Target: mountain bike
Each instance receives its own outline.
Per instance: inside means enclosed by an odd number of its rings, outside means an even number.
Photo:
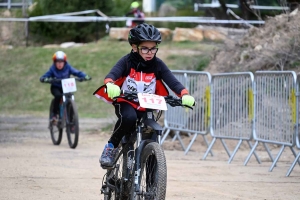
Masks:
[[[49,127],[52,143],[55,145],[60,145],[62,138],[63,129],[65,126],[66,130],[69,147],[73,149],[77,147],[79,136],[79,124],[77,108],[75,103],[74,94],[76,90],[76,80],[81,82],[86,80],[85,79],[77,78],[69,78],[67,79],[54,79],[49,83],[61,81],[63,89],[63,95],[59,107],[59,118],[57,122],[49,120]],[[51,118],[54,104],[54,98],[51,102],[50,106],[49,119]]]
[[[173,107],[178,106],[191,107],[182,105],[182,100],[171,96],[163,97],[157,95],[145,94],[138,94],[134,92],[122,91],[122,95],[116,98],[122,98],[129,100],[139,99],[140,105],[146,109],[142,117],[139,118],[136,123],[135,130],[129,135],[124,136],[119,146],[119,150],[112,168],[106,170],[107,172],[103,178],[101,193],[104,194],[104,200],[124,200],[128,199],[133,200],[164,200],[166,193],[167,171],[166,161],[164,152],[160,145],[162,131],[163,129],[157,122],[162,113],[162,109],[156,114],[154,114],[157,106],[152,104],[161,104],[164,99],[165,109],[167,108],[166,103]],[[142,106],[141,101],[148,101],[151,105],[147,107],[146,105]],[[150,95],[146,99],[145,95]]]

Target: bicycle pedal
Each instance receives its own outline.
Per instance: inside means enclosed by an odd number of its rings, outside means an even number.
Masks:
[[[107,182],[105,186],[111,189],[112,190],[116,190],[116,186],[114,184],[116,183],[113,183],[111,184]]]
[[[111,170],[115,168],[115,166],[109,166],[101,165],[101,168],[107,170]]]
[[[103,185],[100,191],[101,191],[101,195],[102,194],[108,195],[109,193],[110,192],[106,190],[107,186],[105,185]]]

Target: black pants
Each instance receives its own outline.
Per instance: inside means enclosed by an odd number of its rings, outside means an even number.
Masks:
[[[54,106],[52,111],[54,115],[57,115],[59,112],[59,106],[61,99],[63,95],[63,93],[62,88],[53,86],[52,85],[50,89],[51,91],[51,92],[54,97]]]
[[[136,120],[142,116],[144,112],[138,111],[134,109],[131,105],[125,102],[120,102],[122,103],[117,103],[113,106],[115,106],[115,114],[117,115],[118,119],[115,126],[114,131],[109,141],[111,143],[116,147],[118,146],[124,135],[129,134],[133,131],[136,123]]]

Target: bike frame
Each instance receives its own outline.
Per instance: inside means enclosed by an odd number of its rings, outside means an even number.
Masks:
[[[134,181],[129,183],[132,187],[132,191],[137,195],[143,195],[140,190],[141,178],[141,168],[142,166],[141,155],[145,147],[152,142],[161,143],[161,137],[163,129],[157,122],[160,115],[159,113],[155,121],[153,112],[156,110],[150,109],[146,109],[142,117],[137,120],[136,125],[136,129],[131,134],[123,137],[121,143],[123,148],[115,159],[114,166],[110,169],[107,169],[112,171],[107,175],[113,176],[114,170],[118,171],[120,166],[117,163],[120,157],[125,155],[123,154],[127,154],[127,163],[123,164],[122,169],[122,178],[119,186],[110,184],[108,180],[112,177],[107,177],[107,180],[104,185],[102,185],[101,193],[107,194],[104,186],[108,187],[116,193],[122,194],[124,189],[124,184],[129,180]],[[193,109],[192,107],[188,106],[182,104],[181,99],[175,98],[171,96],[166,96],[165,99],[168,104],[173,107],[178,106],[187,107]],[[127,100],[133,100],[138,98],[138,93],[129,91],[124,91],[124,90],[120,93],[125,96],[119,96],[113,99],[115,100],[118,98],[123,98]],[[143,128],[147,127],[151,127],[151,139],[143,139]],[[123,169],[126,165],[126,171]],[[99,91],[103,86],[98,89]],[[134,143],[136,144],[134,149]]]
[[[62,125],[61,129],[62,128],[67,124],[69,123],[69,119],[68,118],[66,106],[69,101],[73,101],[75,100],[74,95],[73,93],[64,93],[61,100],[60,105],[61,106],[60,109],[61,109],[60,111],[61,127]]]
[[[74,95],[74,93],[70,92],[72,93],[63,93],[62,100],[60,103],[60,106],[62,106],[62,108],[59,108],[63,110],[62,111],[60,110],[59,117],[60,115],[61,121],[61,125],[62,127],[60,128],[63,128],[65,124],[66,123],[64,122],[69,123],[69,119],[67,119],[66,115],[67,117],[66,105],[68,101],[73,101],[75,100]],[[54,79],[56,80],[52,80],[55,81],[61,81],[64,79]],[[74,79],[77,81],[83,81],[83,80],[76,78]]]

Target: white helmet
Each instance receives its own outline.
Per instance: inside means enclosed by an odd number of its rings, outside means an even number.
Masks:
[[[60,60],[58,61],[62,61],[66,62],[67,60],[67,55],[62,51],[56,51],[58,52],[54,53],[53,58],[52,56],[53,62]]]

